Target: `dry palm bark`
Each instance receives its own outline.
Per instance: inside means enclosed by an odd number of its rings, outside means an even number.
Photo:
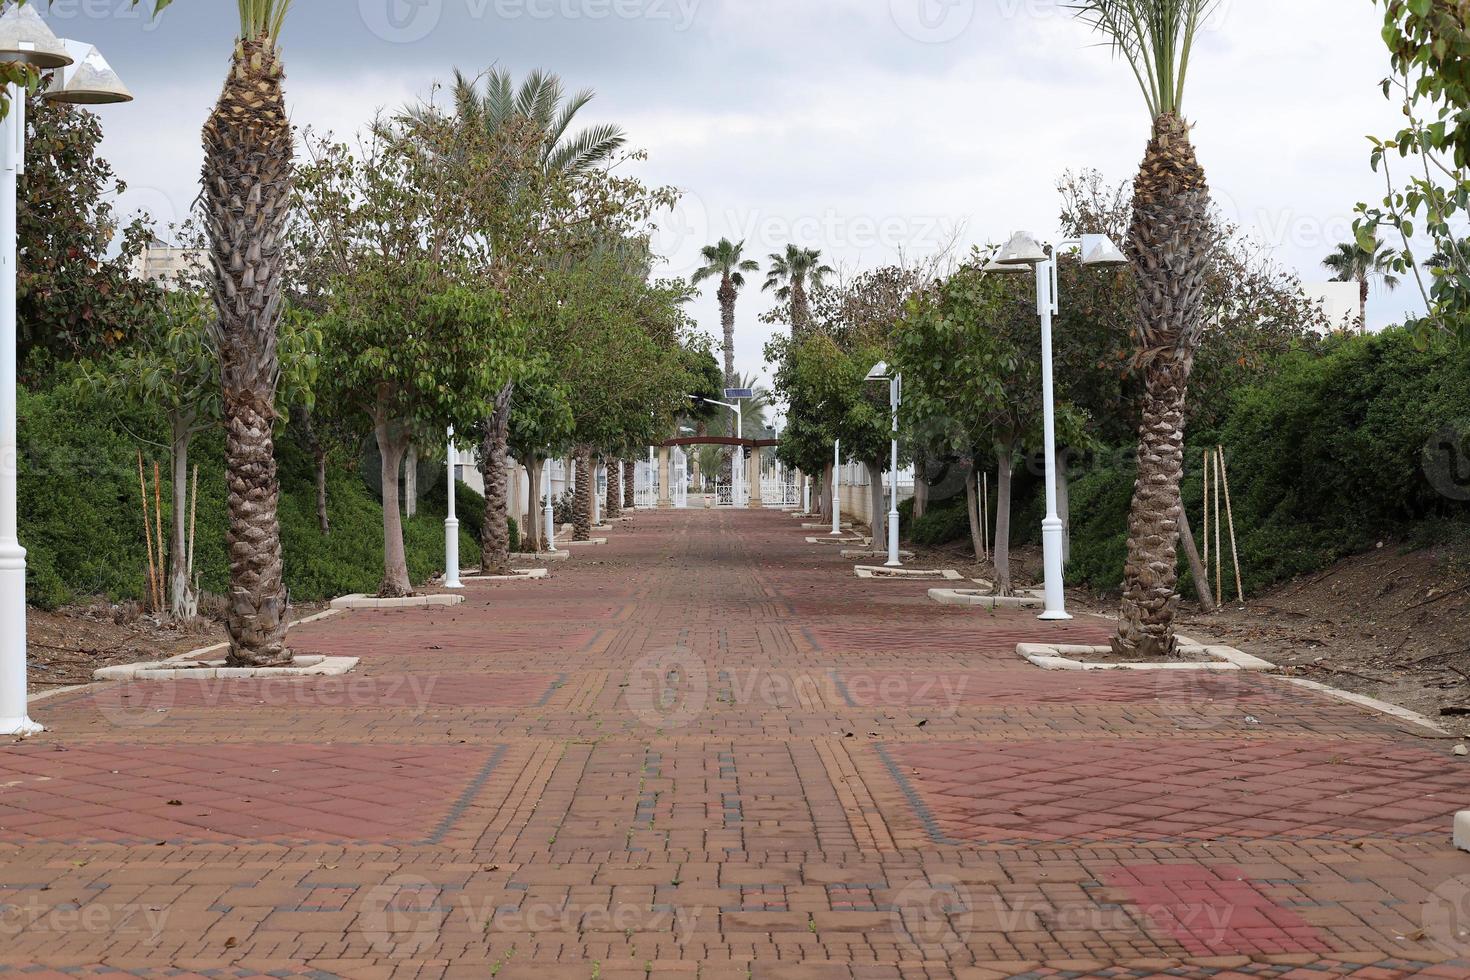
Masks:
[[[622,465],[619,460],[609,459],[606,465],[607,480],[606,497],[606,516],[608,520],[615,519],[621,516],[622,496],[620,475]]]
[[[484,574],[499,575],[511,574],[508,502],[509,478],[508,442],[513,385],[507,384],[497,393],[492,414],[485,422],[485,432],[480,451],[480,457],[485,493],[484,520],[482,530],[481,569]]]
[[[592,518],[593,482],[591,451],[589,447],[578,447],[574,454],[576,470],[576,483],[574,492],[573,541],[587,541],[591,539]]]
[[[229,523],[228,527],[229,593],[225,613],[230,642],[230,664],[265,667],[289,662],[287,602],[278,516],[279,485],[273,447],[277,374],[277,329],[282,310],[281,253],[292,185],[292,135],[283,95],[283,68],[271,38],[263,35],[239,41],[220,97],[204,128],[203,196],[213,277],[224,406]]]
[[[1174,655],[1178,647],[1173,626],[1179,600],[1177,591],[1180,520],[1179,482],[1182,475],[1186,391],[1201,328],[1201,299],[1214,239],[1206,175],[1198,163],[1185,122],[1172,112],[1155,119],[1153,135],[1134,186],[1134,209],[1127,243],[1139,294],[1139,351],[1136,358],[1144,383],[1138,452],[1138,473],[1129,518],[1129,539],[1119,631],[1112,644],[1120,652],[1147,657]]]
[[[624,460],[622,466],[622,499],[623,507],[630,509],[636,507],[636,463],[632,460]]]

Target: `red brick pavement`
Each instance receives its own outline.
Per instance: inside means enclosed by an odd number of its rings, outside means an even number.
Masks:
[[[1044,673],[1014,656],[1017,640],[1103,641],[1108,624],[1093,617],[1046,625],[1023,613],[942,608],[926,599],[927,583],[863,580],[779,512],[643,513],[542,581],[472,585],[459,608],[347,613],[294,631],[298,650],[361,656],[360,670],[341,678],[100,685],[36,703],[46,735],[0,749],[0,972],[21,976],[406,977],[1153,977],[1470,977],[1470,857],[1449,847],[1450,814],[1470,805],[1470,779],[1446,743],[1404,732],[1394,721],[1264,676]]]

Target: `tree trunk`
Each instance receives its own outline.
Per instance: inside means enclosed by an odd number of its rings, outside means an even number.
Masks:
[[[1063,525],[1063,565],[1070,563],[1071,553],[1070,514],[1070,485],[1068,469],[1068,451],[1064,448],[1057,450],[1054,463],[1057,476],[1057,501],[1058,515]]]
[[[1118,633],[1112,645],[1120,653],[1145,659],[1176,654],[1174,620],[1177,610],[1177,551],[1179,531],[1179,482],[1183,468],[1184,407],[1188,380],[1205,321],[1202,308],[1205,282],[1217,236],[1205,174],[1197,160],[1186,123],[1172,112],[1154,120],[1154,131],[1134,185],[1133,210],[1127,245],[1138,295],[1137,361],[1144,376],[1137,479],[1130,511],[1128,551]]]
[[[1360,334],[1367,334],[1367,309],[1370,293],[1370,284],[1366,274],[1359,277],[1360,293]]]
[[[979,480],[976,466],[971,465],[966,474],[965,489],[969,528],[975,560],[979,562],[985,560],[984,537],[979,506]]]
[[[575,470],[573,541],[591,541],[592,515],[592,499],[595,492],[591,472],[592,467],[590,447],[578,447],[574,454]]]
[[[727,386],[735,388],[736,382],[734,359],[735,309],[737,293],[730,275],[726,273],[723,277],[717,296],[721,307],[721,316],[723,335],[724,374]]]
[[[1207,612],[1214,612],[1217,607],[1211,590],[1208,572],[1200,558],[1200,554],[1191,529],[1186,509],[1181,504],[1179,515],[1180,531],[1185,552],[1202,609]]]
[[[313,457],[315,481],[317,519],[320,535],[326,536],[330,535],[330,524],[327,505],[328,500],[327,487],[328,463],[328,453],[316,428],[311,410],[301,406],[291,411]]]
[[[623,462],[623,475],[622,491],[623,497],[622,501],[625,508],[632,509],[636,507],[636,461],[630,459]]]
[[[188,502],[189,452],[192,430],[192,418],[175,414],[171,421],[172,507],[172,523],[170,537],[170,617],[176,621],[190,620],[197,614],[198,604],[190,579],[188,567]]]
[[[886,548],[886,525],[887,509],[885,505],[883,481],[883,472],[879,463],[866,462],[870,483],[870,505],[872,512],[870,523],[873,550],[877,551]]]
[[[383,518],[384,572],[378,593],[380,597],[391,598],[409,595],[412,589],[407,568],[399,496],[399,474],[409,439],[397,421],[380,418],[375,425],[375,434],[381,458],[380,472],[383,491]]]
[[[507,575],[511,573],[508,498],[509,486],[508,437],[513,389],[513,384],[507,384],[497,393],[492,414],[485,422],[485,433],[480,450],[481,469],[485,490],[484,518],[481,545],[481,572],[488,575]]]
[[[605,520],[610,521],[620,517],[622,496],[621,483],[622,461],[615,459],[609,459],[606,464],[606,471]]]
[[[1145,658],[1174,655],[1178,647],[1173,626],[1179,600],[1177,589],[1177,550],[1180,532],[1180,507],[1179,484],[1183,469],[1184,415],[1187,371],[1174,359],[1160,358],[1144,369],[1144,392],[1137,465],[1138,470],[1128,523],[1128,550],[1119,631],[1113,642],[1115,650]]]
[[[819,511],[824,521],[830,522],[833,516],[834,496],[833,491],[834,465],[829,462],[824,465],[820,498],[819,503]]]
[[[1015,448],[1012,444],[997,446],[998,479],[995,532],[993,546],[993,564],[996,574],[996,595],[1006,596],[1011,595],[1010,540],[1012,480]]]
[[[286,642],[288,615],[278,514],[279,486],[273,449],[274,399],[278,369],[277,330],[282,310],[282,249],[291,207],[293,136],[282,89],[284,73],[272,38],[238,41],[221,95],[203,130],[204,160],[201,184],[212,279],[226,438],[226,469],[229,521],[226,539],[230,570],[226,623],[229,633],[231,666],[278,666],[292,660]]]
[[[927,469],[924,458],[917,455],[914,462],[915,474],[912,518],[916,520],[926,514],[929,488],[926,478]]]

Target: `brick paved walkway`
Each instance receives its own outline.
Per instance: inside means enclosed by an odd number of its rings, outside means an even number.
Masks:
[[[1470,856],[1450,849],[1450,814],[1470,805],[1470,771],[1445,742],[1405,734],[1390,720],[1263,676],[1046,673],[1014,656],[1019,639],[1102,642],[1109,631],[1097,618],[1043,625],[1027,613],[956,610],[929,602],[926,583],[862,581],[783,513],[646,513],[539,582],[471,585],[460,608],[345,614],[295,631],[299,651],[360,655],[361,669],[345,677],[289,681],[202,681],[94,687],[35,705],[50,733],[0,750],[0,968],[27,976],[164,975],[171,969],[220,977],[822,977],[1470,976]]]

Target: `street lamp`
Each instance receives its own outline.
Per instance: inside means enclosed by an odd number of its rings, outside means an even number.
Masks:
[[[901,374],[890,369],[886,362],[881,361],[870,370],[865,380],[869,382],[888,381],[890,390],[891,422],[892,430],[890,484],[890,506],[887,531],[888,547],[888,559],[885,567],[900,567],[899,550],[898,473],[899,448],[898,443],[898,416],[901,400]]]
[[[841,464],[840,445],[840,439],[835,439],[834,444],[834,460],[832,490],[832,530],[829,536],[841,536],[840,468]]]
[[[555,552],[555,514],[553,500],[553,487],[551,473],[551,466],[552,460],[549,455],[543,463],[545,494],[545,502],[543,516],[543,520],[545,527],[545,545],[548,554]]]
[[[1023,270],[1029,265],[1035,269],[1038,313],[1041,320],[1041,343],[1044,425],[1045,480],[1047,513],[1042,525],[1045,575],[1045,610],[1039,618],[1047,621],[1071,619],[1065,608],[1063,561],[1065,531],[1057,509],[1057,478],[1052,334],[1053,318],[1059,311],[1058,292],[1058,257],[1062,249],[1080,247],[1083,266],[1098,267],[1124,265],[1129,261],[1105,235],[1084,235],[1078,240],[1065,241],[1057,245],[1042,244],[1027,232],[1018,232],[995,256],[990,266]]]
[[[456,449],[454,437],[454,428],[451,424],[448,428],[448,475],[447,516],[444,523],[446,562],[445,589],[460,589],[464,587],[460,579],[459,546],[459,522],[456,516],[456,491],[457,485],[456,462]]]
[[[26,91],[12,84],[7,87],[9,110],[0,124],[0,735],[32,735],[43,729],[28,717],[26,663],[25,551],[18,539],[17,341],[18,177],[24,171]],[[58,69],[42,96],[54,102],[81,104],[129,102],[133,97],[94,47],[56,38],[31,4],[10,6],[0,18],[0,61],[28,64],[40,70]]]

